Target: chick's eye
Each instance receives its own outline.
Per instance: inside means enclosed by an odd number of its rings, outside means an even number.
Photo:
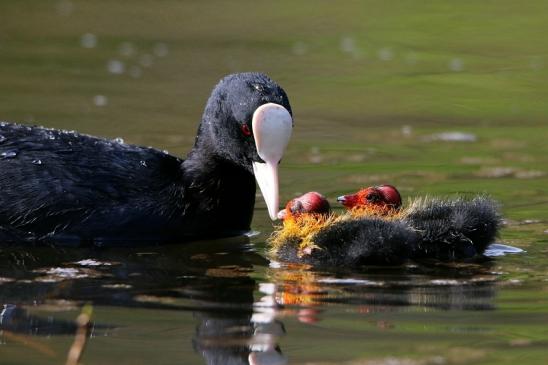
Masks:
[[[241,130],[244,136],[248,137],[252,134],[250,129],[248,125],[246,124],[242,124],[241,126]]]
[[[375,202],[379,200],[379,196],[377,194],[371,193],[366,196],[366,200],[369,202]]]

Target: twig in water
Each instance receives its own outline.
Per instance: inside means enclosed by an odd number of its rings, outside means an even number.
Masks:
[[[66,365],[78,365],[80,359],[84,351],[87,340],[90,321],[93,310],[92,305],[85,305],[82,310],[81,314],[77,317],[76,322],[78,327],[76,333],[74,341],[68,353],[67,358]]]

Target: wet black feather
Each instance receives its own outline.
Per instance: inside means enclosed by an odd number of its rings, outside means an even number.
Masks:
[[[463,259],[483,254],[487,246],[493,242],[500,226],[501,220],[497,205],[494,201],[484,196],[477,196],[470,200],[462,198],[451,200],[430,200],[418,209],[413,210],[406,218],[409,225],[418,231],[421,237],[420,243],[412,254],[413,258],[433,257],[443,260]]]
[[[397,265],[405,261],[417,243],[418,234],[402,222],[388,221],[377,218],[363,218],[356,220],[342,221],[326,227],[320,230],[313,239],[317,247],[312,250],[310,254],[298,255],[298,241],[284,243],[278,250],[278,256],[282,261],[300,262],[320,266],[329,266],[334,267],[342,265],[347,266],[372,265]]]

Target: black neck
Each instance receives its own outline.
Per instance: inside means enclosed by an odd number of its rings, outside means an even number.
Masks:
[[[222,159],[206,146],[197,143],[191,151],[182,166],[185,183],[185,201],[192,202],[189,209],[196,209],[200,212],[207,215],[210,220],[206,223],[232,228],[236,227],[240,230],[245,230],[249,228],[253,212],[256,188],[254,176],[246,169],[231,162]],[[202,223],[206,220],[201,219]],[[237,216],[234,212],[238,212]]]

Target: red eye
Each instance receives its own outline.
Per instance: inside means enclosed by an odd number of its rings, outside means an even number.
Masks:
[[[251,136],[251,131],[248,125],[246,124],[242,124],[241,126],[241,130],[243,134],[247,137]]]

